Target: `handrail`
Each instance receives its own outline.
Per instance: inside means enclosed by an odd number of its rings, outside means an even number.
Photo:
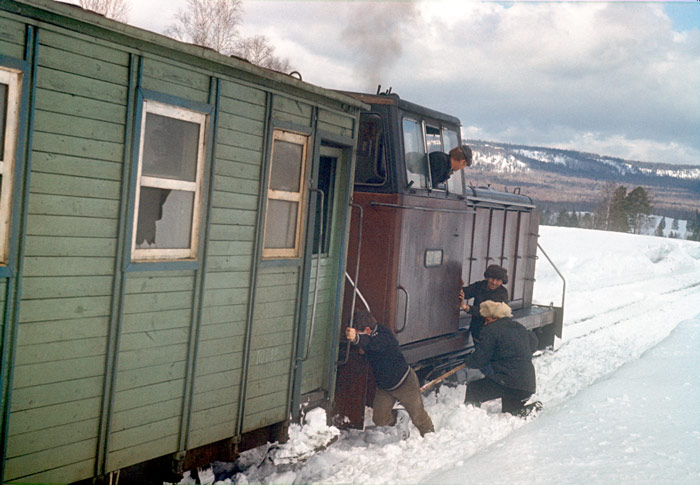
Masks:
[[[359,210],[358,223],[358,232],[357,255],[355,267],[355,276],[353,284],[354,285],[350,317],[348,325],[349,328],[353,328],[356,297],[359,290],[358,287],[359,270],[361,253],[362,231],[363,219],[363,207],[358,204],[351,203],[350,206]],[[342,361],[338,361],[338,366],[344,365],[348,362],[351,342],[347,342],[347,345],[344,359]],[[367,306],[369,310],[368,304]]]
[[[403,209],[407,209],[424,211],[433,212],[442,212],[464,214],[473,214],[476,212],[472,210],[459,210],[455,209],[435,208],[419,206],[410,206],[397,204],[385,203],[377,202],[373,201],[369,203],[373,207],[387,207]]]
[[[564,277],[542,247],[538,241],[537,246],[540,251],[541,251],[555,271],[559,276],[562,280],[563,284],[562,293],[561,305],[562,313],[562,317],[563,319],[563,314],[565,295],[566,285],[566,281]]]
[[[404,287],[400,285],[396,289],[404,292],[406,296],[406,300],[404,308],[404,320],[403,325],[399,331],[399,329],[395,329],[395,333],[398,334],[404,331],[407,325],[409,305],[410,296],[408,290]]]
[[[367,311],[371,312],[371,310],[368,303],[358,288],[357,290],[357,294],[367,310]],[[346,270],[345,276],[353,287],[353,288],[357,288],[352,278]]]
[[[320,196],[320,215],[321,219],[319,225],[319,237],[317,247],[317,255],[316,270],[312,308],[311,322],[308,336],[303,358],[297,360],[301,362],[304,362],[308,359],[315,325],[316,314],[319,284],[319,280],[321,261],[322,244],[325,237],[325,229],[323,221],[325,194],[321,189],[315,188],[310,188],[309,191],[318,193]]]

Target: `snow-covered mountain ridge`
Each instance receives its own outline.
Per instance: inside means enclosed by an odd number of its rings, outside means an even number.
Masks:
[[[548,164],[550,169],[599,175],[604,174],[611,176],[634,176],[667,177],[688,180],[700,180],[700,166],[662,164],[634,161],[572,150],[514,145],[504,143],[467,140],[466,143],[471,146],[474,151],[476,161],[488,166],[493,171],[504,173],[528,172],[533,168],[544,168],[539,164]]]
[[[693,217],[700,199],[700,166],[658,164],[634,161],[571,150],[527,146],[476,140],[465,140],[474,152],[474,163],[466,172],[468,183],[477,186],[488,186],[509,191],[520,188],[524,194],[533,198],[540,208],[547,208],[551,210],[592,211],[599,205],[604,187],[610,183],[632,189],[639,186],[644,187],[651,196],[655,215],[682,219]]]

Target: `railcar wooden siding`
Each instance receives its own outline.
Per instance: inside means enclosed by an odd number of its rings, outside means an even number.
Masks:
[[[34,86],[27,107],[31,138],[26,144],[28,192],[20,179],[14,185],[28,204],[14,208],[12,217],[27,221],[18,231],[16,257],[23,256],[0,282],[0,323],[7,345],[2,346],[2,358],[8,362],[1,399],[9,422],[3,447],[2,480],[22,482],[72,482],[223,439],[289,419],[299,346],[302,315],[309,330],[316,262],[278,261],[273,264],[260,260],[261,213],[272,128],[278,125],[310,135],[310,159],[325,136],[348,154],[337,171],[329,251],[321,258],[315,337],[296,392],[307,392],[328,385],[339,288],[347,228],[343,214],[351,178],[350,157],[360,105],[316,87],[304,87],[233,60],[207,53],[200,59],[193,49],[88,13],[44,0],[0,1],[0,56],[28,62]],[[208,128],[215,143],[206,147],[204,202],[199,255],[190,265],[134,263],[130,260],[133,188],[140,134],[137,128],[139,92],[156,93],[162,99],[208,107]]]

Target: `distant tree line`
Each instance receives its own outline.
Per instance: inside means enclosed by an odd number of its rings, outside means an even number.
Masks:
[[[687,235],[687,239],[696,241],[700,241],[700,213],[697,209],[693,216],[687,221],[686,230]]]
[[[557,211],[543,210],[540,214],[540,224],[547,225],[593,229],[642,234],[653,227],[654,219],[651,215],[653,208],[649,194],[643,187],[637,187],[629,192],[625,186],[607,183],[601,192],[600,202],[594,212],[589,212],[561,209]],[[696,210],[687,220],[686,227],[686,237],[690,240],[700,241],[700,211]],[[681,238],[678,218],[673,218],[667,237],[672,238]],[[657,236],[664,237],[667,225],[666,217],[662,217],[652,234]]]

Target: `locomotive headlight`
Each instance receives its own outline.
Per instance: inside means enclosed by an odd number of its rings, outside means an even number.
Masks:
[[[438,267],[442,265],[443,259],[443,249],[427,249],[425,253],[425,267],[428,268]]]

